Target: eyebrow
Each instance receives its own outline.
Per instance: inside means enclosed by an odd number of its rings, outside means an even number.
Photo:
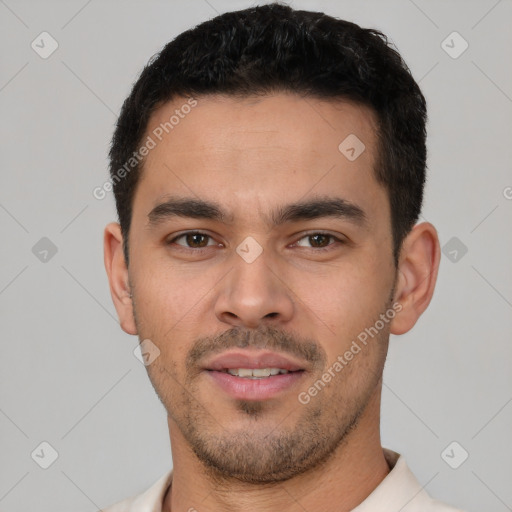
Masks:
[[[361,226],[367,223],[367,217],[363,209],[354,203],[338,197],[319,197],[282,206],[271,212],[270,217],[265,217],[266,224],[270,226],[278,226],[290,222],[296,222],[328,217],[339,218]],[[148,215],[149,227],[155,227],[163,222],[175,217],[211,220],[226,223],[232,223],[234,219],[233,215],[226,212],[218,203],[208,200],[186,197],[170,197],[165,201],[155,206]]]

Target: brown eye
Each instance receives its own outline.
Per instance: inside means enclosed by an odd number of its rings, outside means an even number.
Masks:
[[[189,234],[185,235],[185,238],[188,245],[195,248],[198,247],[204,247],[208,245],[208,236],[206,235],[194,233],[195,234]]]
[[[308,237],[311,245],[314,247],[324,247],[330,244],[329,243],[329,242],[332,237],[322,234],[317,234],[315,235],[311,235]]]
[[[215,244],[211,236],[204,233],[198,232],[188,232],[180,235],[169,241],[169,244],[175,244],[185,248],[194,249],[201,249]],[[184,240],[184,243],[181,243],[180,240]]]
[[[312,233],[301,238],[296,244],[301,247],[307,248],[318,249],[328,249],[332,245],[336,245],[332,241],[340,243],[343,242],[335,236],[325,233]]]

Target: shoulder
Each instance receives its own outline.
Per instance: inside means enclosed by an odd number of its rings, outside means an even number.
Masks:
[[[417,495],[414,499],[403,508],[403,512],[464,512],[463,510],[453,507],[447,504],[431,498],[424,490]]]
[[[172,481],[172,469],[162,476],[150,487],[145,491],[143,493],[132,496],[107,507],[98,512],[161,512],[163,499]]]
[[[403,456],[391,450],[384,448],[384,455],[391,471],[377,487],[353,512],[395,512],[399,510],[403,512],[464,512],[432,498],[418,481],[409,468]]]

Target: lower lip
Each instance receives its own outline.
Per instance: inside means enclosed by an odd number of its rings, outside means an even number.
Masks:
[[[291,387],[295,384],[302,378],[304,371],[290,372],[286,374],[280,374],[264,378],[256,379],[246,378],[234,376],[226,372],[211,370],[206,371],[220,387],[227,393],[236,399],[253,400],[266,400]]]

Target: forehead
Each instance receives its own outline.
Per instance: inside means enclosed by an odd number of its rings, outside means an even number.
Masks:
[[[306,98],[294,94],[281,93],[269,96],[238,98],[220,95],[203,96],[196,99],[197,105],[190,108],[188,98],[178,98],[162,106],[155,111],[148,122],[147,134],[162,132],[166,148],[178,151],[185,145],[198,149],[221,151],[225,148],[242,151],[286,149],[290,151],[289,158],[296,154],[298,159],[313,154],[338,154],[338,140],[352,134],[363,140],[368,150],[366,156],[372,155],[375,138],[375,115],[369,107],[347,101]],[[164,149],[161,143],[147,160]]]
[[[325,195],[333,191],[356,202],[367,202],[370,208],[377,198],[382,199],[383,188],[376,181],[373,169],[376,158],[376,122],[374,113],[369,108],[346,101],[331,101],[300,97],[293,94],[282,93],[271,96],[236,98],[225,96],[202,96],[194,99],[195,105],[188,98],[177,98],[156,110],[150,119],[145,137],[149,137],[156,143],[145,159],[139,187],[145,199],[155,204],[167,195],[175,193],[213,199],[241,207],[258,204],[278,204],[284,196],[299,199],[310,193]]]

